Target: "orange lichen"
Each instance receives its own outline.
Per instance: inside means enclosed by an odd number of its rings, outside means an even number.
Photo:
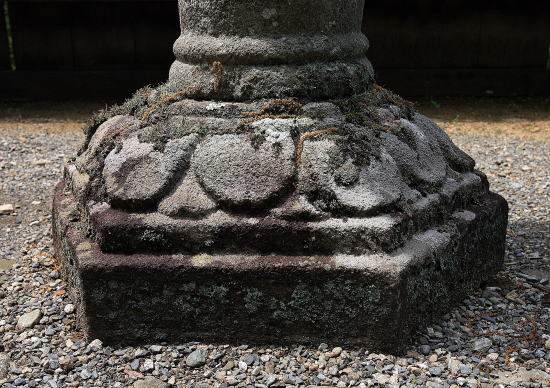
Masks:
[[[303,135],[300,137],[296,148],[295,161],[297,166],[300,167],[301,165],[301,158],[303,150],[304,141],[312,137],[338,131],[340,130],[340,128],[332,127],[334,128],[329,128],[312,132],[307,133]]]
[[[223,77],[224,68],[222,63],[218,61],[214,61],[212,64],[212,70],[215,76],[214,79],[213,83],[213,87],[214,91],[218,92],[221,84],[222,75]]]
[[[250,116],[255,116],[264,115],[268,113],[279,113],[284,110],[289,111],[293,113],[300,108],[301,108],[301,104],[297,100],[293,98],[288,98],[286,99],[275,99],[270,101],[263,106],[259,111],[251,112],[243,112],[243,114]]]
[[[173,101],[182,96],[187,95],[201,86],[199,84],[195,83],[184,89],[180,91],[166,97],[156,104],[146,110],[142,116],[140,120],[143,121],[147,121],[151,113],[160,107],[165,104]]]

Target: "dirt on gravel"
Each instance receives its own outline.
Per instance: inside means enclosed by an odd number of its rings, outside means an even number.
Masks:
[[[75,320],[75,308],[57,268],[51,244],[51,197],[54,184],[59,181],[63,165],[74,155],[84,137],[81,130],[92,112],[102,107],[101,103],[34,104],[0,105],[0,204],[13,204],[13,211],[0,217],[0,385],[38,387],[136,387],[151,384],[176,387],[245,385],[270,386],[379,386],[482,387],[548,387],[550,380],[550,226],[549,221],[550,157],[550,99],[443,99],[418,101],[420,112],[434,119],[447,130],[456,144],[475,159],[478,167],[488,176],[492,189],[505,197],[510,204],[510,220],[504,269],[481,289],[475,291],[447,315],[416,335],[406,354],[398,357],[354,349],[330,348],[325,344],[313,347],[263,347],[210,344],[195,342],[173,346],[160,344],[144,347],[110,348],[97,341],[85,342]],[[188,366],[187,359],[195,351],[207,352],[208,356],[204,365],[194,368]],[[31,327],[20,327],[25,315],[39,312],[42,318]]]
[[[490,98],[458,98],[426,99],[413,101],[420,112],[433,119],[451,134],[459,132],[470,132],[502,134],[507,134],[536,139],[546,139],[550,137],[550,98]],[[0,103],[0,128],[17,130],[21,129],[51,133],[81,131],[89,117],[96,111],[107,106],[107,102],[97,101],[77,101],[75,102],[44,102]]]

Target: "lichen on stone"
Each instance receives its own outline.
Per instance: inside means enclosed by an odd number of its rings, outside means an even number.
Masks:
[[[357,283],[350,280],[334,279],[315,286],[305,282],[299,282],[289,295],[281,296],[268,295],[256,288],[247,288],[243,299],[246,310],[252,314],[258,311],[262,311],[271,315],[271,319],[284,322],[288,325],[294,325],[300,322],[314,322],[319,325],[325,330],[332,331],[337,329],[337,323],[340,318],[353,319],[366,314],[376,314],[378,308],[382,308],[380,301],[381,296],[380,291],[375,285]]]

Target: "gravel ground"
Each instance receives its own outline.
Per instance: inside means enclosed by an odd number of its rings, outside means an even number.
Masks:
[[[0,357],[0,382],[2,387],[134,387],[138,388],[244,386],[259,387],[320,386],[465,387],[521,386],[528,387],[550,387],[550,298],[548,280],[550,276],[549,233],[550,138],[548,121],[535,131],[494,131],[498,124],[479,132],[464,132],[472,124],[445,123],[456,143],[473,156],[492,184],[492,189],[508,198],[511,208],[505,269],[481,289],[430,328],[419,333],[403,357],[371,353],[364,349],[328,348],[324,343],[313,348],[252,347],[190,343],[174,346],[157,345],[139,348],[106,348],[97,340],[85,344],[74,320],[74,310],[53,261],[50,228],[50,204],[53,185],[60,179],[62,166],[81,144],[82,136],[76,131],[52,131],[51,126],[32,123],[0,123],[0,206],[10,204],[0,210],[0,258],[0,332],[2,347]],[[512,129],[521,123],[510,122]]]

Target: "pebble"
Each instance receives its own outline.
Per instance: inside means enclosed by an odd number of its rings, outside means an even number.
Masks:
[[[166,383],[156,378],[149,376],[141,380],[136,381],[133,385],[133,388],[169,388],[169,384]]]
[[[31,328],[35,326],[40,320],[42,316],[42,314],[40,310],[36,309],[22,315],[18,318],[17,325],[21,328]]]
[[[268,387],[272,386],[277,380],[277,376],[273,374],[269,374],[265,379],[265,385]]]
[[[197,349],[188,355],[186,359],[186,365],[190,367],[198,367],[204,365],[206,361],[206,357],[207,355],[205,350],[201,349]]]
[[[456,375],[458,372],[462,365],[462,363],[458,360],[454,358],[450,358],[449,357],[447,366],[448,368],[451,372],[451,374]]]
[[[87,348],[93,351],[98,351],[102,349],[103,345],[102,341],[98,339],[95,339],[89,343]]]
[[[243,357],[242,361],[248,366],[254,365],[258,361],[258,357],[257,354],[249,354],[244,357]]]
[[[142,348],[139,348],[134,351],[134,357],[138,358],[141,357],[145,356],[149,354],[148,351]]]
[[[13,203],[14,210],[0,219],[0,257],[11,263],[2,266],[0,281],[0,335],[4,353],[0,353],[0,385],[7,387],[54,388],[74,387],[195,388],[239,386],[256,388],[285,386],[373,387],[381,381],[392,387],[468,388],[510,386],[501,380],[506,373],[511,376],[518,370],[527,370],[539,379],[544,378],[550,358],[550,339],[544,329],[550,326],[549,300],[544,290],[550,264],[550,237],[546,231],[550,182],[550,161],[545,156],[550,145],[548,140],[536,140],[501,134],[452,133],[453,141],[475,158],[479,167],[488,177],[493,189],[509,200],[511,207],[504,269],[484,289],[475,291],[430,328],[420,332],[404,355],[398,356],[371,352],[368,348],[336,351],[327,345],[291,347],[211,344],[198,342],[174,345],[160,343],[145,347],[90,346],[82,338],[82,333],[74,321],[75,307],[69,297],[66,286],[52,260],[51,231],[51,192],[68,157],[74,155],[83,136],[77,133],[52,133],[4,130],[0,139],[0,183],[4,202]],[[42,315],[31,328],[17,326],[22,315],[36,310]],[[204,360],[199,366],[188,366],[187,362],[198,348],[204,351]],[[532,331],[533,325],[537,325],[539,336],[534,340],[524,340]],[[524,387],[541,387],[525,378]],[[32,160],[49,160],[44,164],[31,164]],[[520,171],[523,164],[530,166],[531,171]],[[478,342],[483,337],[490,341]]]
[[[233,361],[229,361],[220,369],[223,371],[225,371],[233,369],[235,367],[235,363]]]
[[[67,372],[73,370],[74,368],[74,362],[68,357],[66,357],[59,360],[59,365],[61,368],[62,369]]]
[[[421,345],[420,348],[421,353],[424,355],[429,355],[431,351],[431,349],[429,345]]]
[[[140,360],[138,359],[133,360],[130,364],[130,368],[133,370],[138,370],[140,366]]]
[[[154,370],[154,361],[150,359],[145,359],[143,363],[140,368],[140,371],[145,372],[149,372]]]
[[[66,305],[65,304],[64,311],[67,314],[72,314],[75,310],[75,306],[72,304],[70,303]]]
[[[483,351],[487,349],[492,346],[492,341],[488,338],[482,338],[475,340],[475,341],[473,345],[473,350],[476,351]]]
[[[12,214],[15,209],[14,208],[13,204],[4,204],[0,205],[0,215],[7,215]]]
[[[8,355],[4,353],[0,353],[0,380],[6,378],[8,374],[9,370],[9,365],[10,359]]]

